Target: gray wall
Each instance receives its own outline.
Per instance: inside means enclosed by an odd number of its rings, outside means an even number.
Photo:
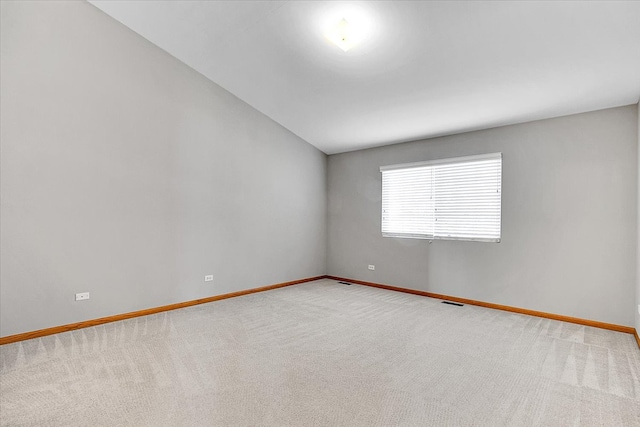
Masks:
[[[638,213],[637,224],[638,229],[637,254],[636,286],[636,306],[634,311],[635,315],[635,328],[637,333],[640,334],[640,102],[637,106],[638,116],[638,131],[637,135],[638,151],[638,162],[637,164],[638,180],[637,186],[638,190],[638,208],[637,215]]]
[[[636,253],[637,167],[637,106],[619,108],[427,140],[329,156],[328,173],[328,274],[386,284],[628,326],[634,325]],[[491,152],[503,152],[502,243],[436,241],[431,244],[424,240],[382,238],[380,230],[380,166]],[[367,264],[375,264],[375,271],[368,271]]]
[[[81,2],[2,2],[1,43],[1,243],[1,336],[323,274],[326,266],[326,155],[316,149],[87,3]],[[90,291],[89,301],[74,302],[75,292]],[[214,283],[204,283],[203,275],[214,274]]]

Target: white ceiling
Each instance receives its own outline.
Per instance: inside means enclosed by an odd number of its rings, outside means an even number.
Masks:
[[[99,8],[315,146],[329,154],[636,103],[640,96],[640,2],[486,2],[482,1],[460,2],[378,1],[360,2],[300,1],[143,1],[89,1]],[[372,30],[369,38],[346,53],[323,38],[322,27],[328,20],[355,19],[354,12],[369,20]]]

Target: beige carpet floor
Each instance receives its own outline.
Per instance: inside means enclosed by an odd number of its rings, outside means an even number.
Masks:
[[[472,306],[459,307],[442,304],[439,300],[356,285],[346,286],[331,280],[324,280],[7,345],[0,347],[0,418],[2,426],[608,426],[640,426],[640,351],[631,335]]]

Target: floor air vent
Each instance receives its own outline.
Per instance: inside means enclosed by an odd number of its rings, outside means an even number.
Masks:
[[[338,282],[338,283],[346,285],[350,285],[352,284],[347,282],[341,281]]]
[[[463,306],[463,304],[447,301],[442,301],[442,303],[450,305],[459,306]]]

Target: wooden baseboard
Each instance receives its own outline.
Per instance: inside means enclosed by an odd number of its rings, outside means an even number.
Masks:
[[[495,309],[557,320],[632,334],[635,338],[640,349],[640,337],[636,328],[560,315],[485,302],[399,287],[339,277],[324,275],[250,289],[173,304],[121,314],[69,324],[8,336],[0,337],[0,345],[12,343],[45,336],[113,322],[192,306],[284,287],[313,281],[325,278],[418,295]]]
[[[358,284],[390,290],[418,295],[439,299],[496,309],[550,319],[611,330],[619,332],[634,334],[640,347],[640,340],[635,329],[636,328],[602,322],[560,315],[532,310],[509,306],[462,298],[427,292],[387,285],[351,279],[332,276],[326,276],[330,279]]]
[[[308,282],[325,278],[327,276],[319,276],[287,282],[220,295],[178,303],[147,309],[121,314],[90,320],[33,331],[2,337],[0,337],[0,345],[2,345],[45,336],[89,327],[113,322],[182,308],[250,294]]]

